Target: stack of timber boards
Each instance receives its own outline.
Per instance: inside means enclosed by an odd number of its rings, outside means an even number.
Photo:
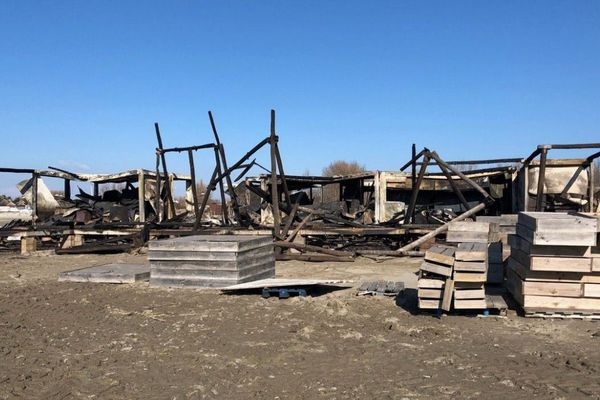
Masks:
[[[487,243],[461,243],[458,248],[454,248],[442,246],[432,246],[425,254],[425,258],[420,268],[420,273],[418,283],[418,291],[419,309],[434,309],[450,311],[452,307],[456,310],[487,309],[485,289],[486,276]]]
[[[274,277],[275,271],[274,245],[271,237],[252,236],[248,235],[198,235],[149,242],[148,258],[150,263],[150,286],[182,287],[191,288],[219,288],[256,280]]]
[[[452,276],[453,272],[455,248],[435,245],[426,251],[424,260],[420,267],[418,283],[418,304],[420,309],[442,309],[446,311],[450,310],[452,296],[453,286]]]
[[[598,224],[596,218],[579,215],[571,215],[560,213],[523,212],[519,214],[516,235],[508,236],[512,254],[509,259],[507,275],[507,287],[515,299],[522,307],[526,316],[538,316],[591,315],[600,317],[600,250],[596,247]]]
[[[478,216],[476,220],[478,222],[485,222],[494,223],[498,225],[499,238],[503,245],[503,261],[506,261],[510,255],[510,247],[508,244],[508,236],[516,234],[516,229],[518,214],[505,214],[498,216]]]
[[[465,221],[460,221],[456,222],[451,222],[448,227],[446,242],[458,243],[462,242],[481,243],[485,243],[496,242],[500,240],[499,228],[498,224],[489,222]]]
[[[492,284],[502,283],[504,280],[504,269],[503,246],[502,242],[500,242],[499,227],[498,223],[488,222],[480,222],[462,221],[450,223],[446,242],[458,242],[464,253],[472,250],[475,253],[485,252],[485,257],[484,261],[485,267],[484,274],[486,274],[486,282]]]
[[[487,279],[487,267],[486,263],[488,250],[488,243],[460,243],[455,253],[454,276],[453,274],[454,286],[454,309],[486,309],[485,290],[485,283]]]

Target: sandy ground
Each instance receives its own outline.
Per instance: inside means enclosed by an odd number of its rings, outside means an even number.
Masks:
[[[57,283],[57,272],[109,262],[145,262],[144,255],[76,256],[21,256],[2,254],[0,258],[0,399],[207,399],[423,399],[427,398],[546,399],[600,398],[600,323],[525,319],[510,311],[507,318],[483,318],[459,316],[436,317],[414,314],[414,291],[409,290],[403,298],[357,297],[354,289],[325,292],[307,298],[263,299],[257,294],[234,296],[211,290],[179,290],[150,288],[147,283],[128,285]],[[403,280],[413,288],[418,260],[405,259],[377,263],[370,260],[339,264],[286,262],[277,265],[279,277],[317,277],[362,280],[380,279]]]

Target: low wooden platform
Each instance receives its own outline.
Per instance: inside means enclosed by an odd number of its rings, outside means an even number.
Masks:
[[[58,273],[58,282],[82,282],[105,283],[115,283],[119,284],[126,283],[134,283],[138,281],[144,281],[149,279],[150,275],[150,266],[142,264],[106,264]]]
[[[251,290],[256,289],[284,287],[299,287],[320,285],[325,286],[335,286],[348,287],[352,286],[352,281],[345,280],[323,279],[313,279],[291,278],[270,278],[266,279],[262,279],[220,288],[223,291]]]

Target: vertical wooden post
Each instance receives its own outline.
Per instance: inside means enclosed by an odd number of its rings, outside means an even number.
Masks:
[[[71,180],[69,179],[64,179],[64,194],[63,198],[67,201],[71,199],[71,184],[70,186]]]
[[[32,209],[32,225],[35,229],[37,225],[38,203],[38,181],[39,175],[36,171],[32,175],[32,205],[31,203]]]
[[[222,172],[219,154],[219,151],[217,147],[214,148],[215,158],[215,162],[218,173],[219,181],[218,180],[221,203],[221,207],[222,221],[224,225],[228,223],[228,215],[227,204],[225,196],[222,176]]]
[[[541,150],[539,167],[538,176],[537,195],[536,202],[536,211],[543,211],[545,207],[544,183],[545,181],[545,172],[547,156],[548,148],[544,146]]]
[[[165,155],[163,151],[163,144],[159,127],[158,123],[154,123],[155,131],[157,137],[158,147],[158,152],[160,156],[164,175],[166,184],[167,198],[167,202],[165,203],[165,207],[164,214],[169,218],[175,214],[175,207],[171,189],[171,185],[169,180],[169,176],[167,168]],[[170,207],[171,213],[169,210]]]
[[[158,153],[156,155],[156,166],[155,171],[156,175],[155,186],[155,209],[157,221],[162,222],[162,216],[160,204],[161,198],[161,182],[160,167],[159,169],[160,163],[160,157]]]
[[[588,211],[593,213],[595,209],[594,204],[595,198],[594,200],[595,194],[595,181],[594,183],[595,176],[595,172],[594,170],[595,168],[593,160],[589,165],[588,167],[589,175],[589,206]]]
[[[282,188],[284,192],[286,203],[289,207],[291,204],[291,199],[287,184],[286,178],[281,157],[279,150],[278,143],[278,137],[276,140],[275,147],[275,151],[277,163],[278,164],[279,174],[282,184]]]
[[[416,184],[416,171],[417,165],[416,154],[416,145],[414,142],[412,145],[411,153],[412,157],[411,170],[411,187],[414,188]],[[411,220],[414,220],[414,211],[411,216]]]
[[[278,192],[277,166],[276,153],[276,145],[275,122],[275,111],[271,109],[270,145],[271,165],[271,193],[273,216],[273,222],[274,220],[273,229],[274,237],[281,239],[280,234],[280,217],[279,202],[280,200]]]
[[[416,204],[417,199],[419,190],[426,171],[427,166],[430,159],[428,151],[423,157],[423,161],[417,178],[415,186],[412,189],[410,201],[408,210],[405,214],[404,224],[408,224],[414,221],[413,216],[415,212]]]
[[[99,184],[96,182],[94,182],[93,185],[93,196],[96,196],[96,198],[99,194]]]
[[[200,225],[200,216],[198,199],[197,190],[197,186],[195,174],[195,170],[194,159],[192,150],[188,150],[188,156],[190,168],[191,186],[193,200],[193,204],[195,217],[194,230],[198,229]]]
[[[145,174],[143,168],[138,171],[138,200],[139,204],[138,208],[139,220],[140,223],[145,223],[146,219],[145,198]]]
[[[215,139],[219,152],[222,163],[223,171],[226,172],[225,177],[229,191],[236,220],[241,224],[241,217],[239,211],[239,202],[237,196],[235,192],[235,187],[232,182],[230,174],[225,171],[228,171],[228,166],[225,153],[224,147],[221,143],[211,111],[208,111],[209,118]]]
[[[169,175],[168,177],[167,184],[169,191],[172,206],[168,208],[168,218],[171,219],[175,217],[176,215],[176,211],[172,195],[174,191],[174,179],[173,175]]]

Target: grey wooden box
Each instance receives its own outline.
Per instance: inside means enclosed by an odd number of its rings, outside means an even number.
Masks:
[[[149,242],[148,258],[151,266],[150,282],[151,286],[185,287],[194,288],[218,288],[261,279],[275,277],[275,261],[273,239],[269,236],[237,235],[197,235]]]

